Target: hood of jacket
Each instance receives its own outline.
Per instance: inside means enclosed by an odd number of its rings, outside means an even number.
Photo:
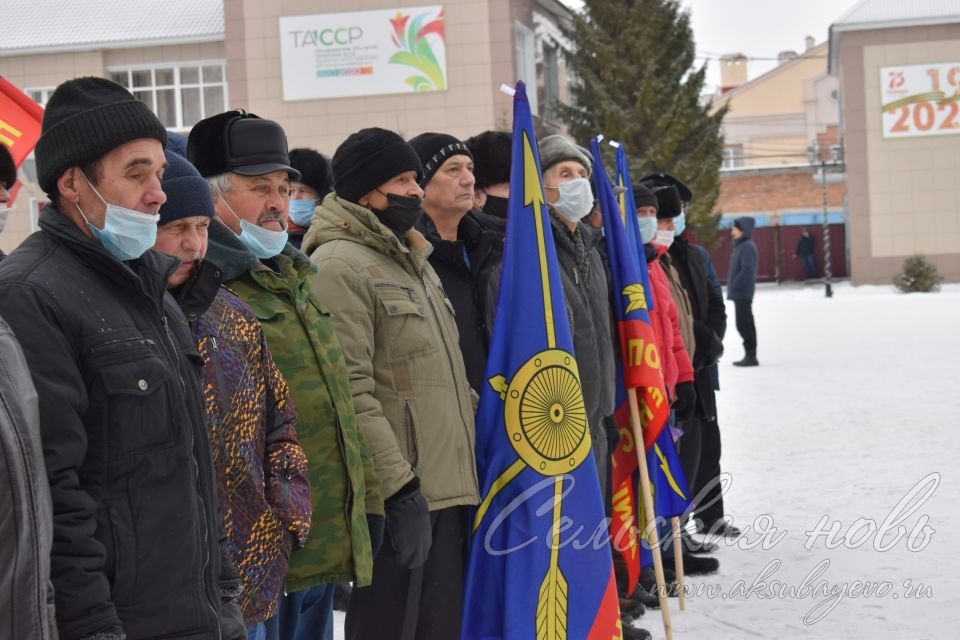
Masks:
[[[739,226],[743,234],[737,241],[738,242],[749,240],[753,238],[755,227],[755,221],[754,217],[744,216],[736,219],[735,221]]]

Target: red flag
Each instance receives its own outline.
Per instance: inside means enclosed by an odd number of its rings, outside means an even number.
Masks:
[[[38,104],[5,78],[0,75],[0,144],[7,146],[12,156],[15,167],[19,168],[23,161],[31,152],[40,136],[43,110]],[[19,180],[11,191],[11,204],[15,198],[20,186]]]

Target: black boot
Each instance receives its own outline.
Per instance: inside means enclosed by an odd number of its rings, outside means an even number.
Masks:
[[[751,354],[746,354],[744,358],[740,360],[733,363],[734,366],[743,367],[749,367],[758,366],[759,363],[755,355]]]
[[[719,569],[719,561],[714,558],[683,553],[683,564],[684,574],[690,576],[714,574]]]
[[[646,630],[641,628],[635,627],[628,621],[622,621],[622,636],[623,640],[651,640],[652,638],[651,634]]]
[[[647,608],[659,608],[659,600],[657,596],[641,586],[638,586],[631,595],[629,599],[642,603]]]
[[[621,617],[621,620],[625,623],[631,620],[636,619],[644,615],[645,611],[645,607],[643,603],[637,600],[626,598],[620,598],[619,601]]]
[[[739,529],[726,520],[721,519],[708,522],[702,521],[698,522],[697,531],[709,537],[716,536],[721,536],[731,538],[736,538],[743,534]]]
[[[705,539],[698,541],[689,534],[684,531],[681,535],[684,554],[709,554],[717,551],[718,545]]]

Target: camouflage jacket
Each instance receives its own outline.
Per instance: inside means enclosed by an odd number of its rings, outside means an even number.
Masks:
[[[383,501],[367,443],[358,429],[343,353],[328,315],[310,293],[310,281],[317,273],[308,258],[288,244],[282,253],[271,260],[276,271],[261,262],[223,224],[215,223],[210,227],[207,259],[222,268],[224,283],[249,305],[259,320],[276,364],[287,381],[298,412],[296,431],[308,459],[312,507],[311,534],[303,550],[292,555],[285,587],[288,592],[302,590],[318,584],[351,581],[363,587],[372,580],[372,557],[366,514],[383,515]]]
[[[209,309],[191,324],[203,362],[203,389],[213,461],[217,477],[218,500],[232,560],[241,577],[243,590],[238,602],[248,627],[274,617],[286,572],[291,551],[302,547],[306,542],[310,527],[311,509],[306,457],[298,441],[295,426],[297,414],[286,383],[271,356],[259,322],[249,307],[233,293],[220,288]]]

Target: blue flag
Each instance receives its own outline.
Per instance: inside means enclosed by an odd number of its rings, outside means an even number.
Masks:
[[[516,84],[511,177],[504,261],[495,323],[476,423],[477,468],[480,476],[481,502],[474,514],[465,582],[464,611],[461,636],[463,640],[621,638],[619,610],[603,507],[580,384],[543,188],[533,124],[523,82]]]

